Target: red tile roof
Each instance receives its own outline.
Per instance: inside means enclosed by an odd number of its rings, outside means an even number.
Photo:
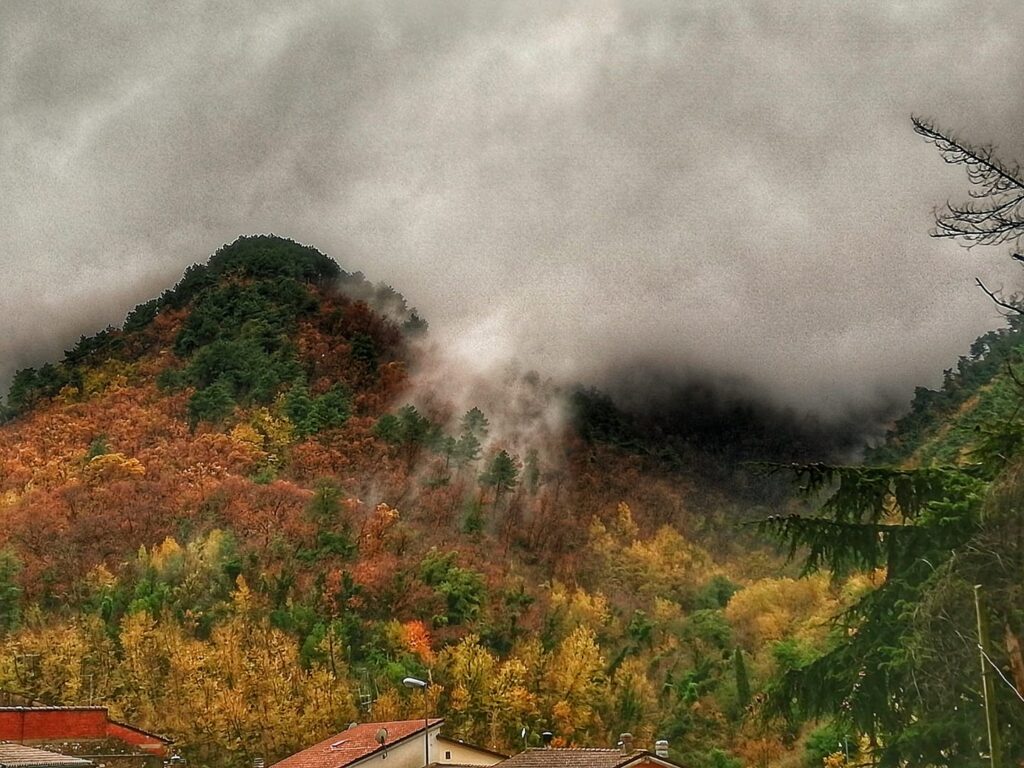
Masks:
[[[424,720],[412,720],[357,724],[277,763],[271,768],[342,768],[421,733],[424,729]],[[377,734],[382,728],[387,730],[386,742],[383,747],[376,739]],[[442,718],[429,719],[429,725],[432,729],[444,722]]]
[[[86,759],[63,755],[58,753],[7,742],[0,742],[0,768],[91,768],[94,764]]]
[[[500,763],[494,768],[623,768],[648,764],[668,768],[676,764],[664,758],[660,758],[645,750],[636,750],[625,755],[620,749],[600,748],[531,748]]]

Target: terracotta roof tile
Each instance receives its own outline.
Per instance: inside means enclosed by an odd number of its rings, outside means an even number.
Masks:
[[[424,720],[415,720],[357,724],[275,764],[272,768],[342,768],[424,731]],[[387,729],[387,738],[384,748],[377,742],[376,735],[381,728]],[[432,728],[444,722],[442,718],[429,719],[429,726]]]
[[[495,768],[620,768],[647,761],[660,765],[675,765],[669,761],[659,758],[644,750],[637,750],[625,755],[620,749],[602,748],[531,748],[514,756],[500,764]]]
[[[90,761],[53,752],[8,742],[0,742],[0,768],[87,768],[93,765]]]

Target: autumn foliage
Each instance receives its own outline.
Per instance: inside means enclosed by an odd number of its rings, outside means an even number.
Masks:
[[[700,487],[701,479],[655,457],[582,436],[563,416],[565,396],[532,375],[516,378],[521,414],[453,407],[459,392],[420,394],[415,371],[431,363],[410,340],[424,323],[396,292],[345,272],[315,250],[274,237],[243,238],[187,272],[176,288],[131,312],[124,326],[81,341],[65,360],[17,377],[0,437],[0,688],[46,703],[105,702],[121,718],[170,736],[201,765],[241,765],[258,756],[273,761],[357,720],[422,714],[422,703],[399,685],[405,674],[430,678],[429,705],[453,735],[509,751],[551,728],[564,744],[605,745],[629,730],[646,746],[663,737],[695,766],[710,758],[709,744],[738,749],[746,758],[793,749],[791,737],[750,735],[734,683],[735,647],[745,649],[754,691],[773,670],[824,638],[821,621],[845,599],[833,584],[775,578],[779,560],[763,552],[752,558],[735,544],[744,534],[725,521],[729,493]],[[531,427],[522,413],[548,414],[543,429]]]

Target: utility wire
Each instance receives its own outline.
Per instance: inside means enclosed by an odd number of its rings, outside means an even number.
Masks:
[[[1009,681],[1002,671],[978,643],[978,649],[983,657],[996,672],[1002,680],[1015,694],[1020,701],[1024,703],[1024,698],[1013,683]]]
[[[975,643],[976,647],[987,662],[996,672],[1000,678],[1014,693],[1019,700],[1024,704],[1024,697],[1014,684],[1006,677],[1000,668],[983,649],[980,643]],[[967,642],[967,638],[955,628],[954,631],[963,641]]]

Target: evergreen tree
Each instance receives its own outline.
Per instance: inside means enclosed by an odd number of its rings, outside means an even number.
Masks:
[[[292,423],[300,436],[305,436],[319,431],[313,399],[310,394],[304,377],[300,377],[292,385],[287,392],[284,399],[284,413]]]
[[[488,436],[489,423],[486,417],[479,408],[475,407],[465,413],[460,422],[461,433],[454,447],[453,457],[459,467],[475,462],[480,458],[484,440]]]
[[[316,427],[316,431],[336,428],[345,424],[351,415],[351,393],[344,385],[336,385],[315,399],[312,411],[312,420]]]
[[[816,658],[786,671],[769,689],[769,710],[790,717],[833,718],[869,738],[879,766],[921,765],[958,766],[981,749],[984,727],[975,716],[981,709],[974,680],[957,680],[962,707],[950,708],[946,699],[925,699],[914,680],[923,673],[920,659],[907,652],[915,641],[914,610],[927,599],[936,571],[969,546],[978,529],[980,507],[987,484],[979,469],[925,468],[915,470],[814,465],[796,470],[806,492],[828,494],[818,516],[793,515],[770,517],[759,526],[789,547],[791,557],[802,556],[805,573],[826,569],[838,578],[856,571],[884,572],[883,582],[839,615],[828,649]]]
[[[487,437],[489,428],[489,421],[479,408],[475,407],[466,412],[461,421],[461,426],[463,433],[471,435],[482,441]]]
[[[429,443],[436,430],[430,420],[419,413],[415,406],[410,404],[402,407],[398,412],[398,416],[403,444],[419,446]]]
[[[0,551],[0,636],[16,627],[18,623],[20,612],[21,589],[17,582],[17,577],[21,569],[21,564],[13,550],[6,548]]]
[[[539,464],[538,451],[532,447],[527,452],[524,464],[523,477],[523,482],[530,493],[536,493],[539,488],[541,474]]]
[[[402,442],[403,432],[400,419],[394,414],[383,414],[374,425],[373,431],[376,436],[388,443],[393,444],[397,444]]]
[[[745,709],[749,705],[751,697],[751,691],[743,651],[738,645],[734,651],[734,667],[736,683],[737,697],[740,706]]]
[[[790,556],[803,555],[807,572],[823,568],[839,576],[856,569],[885,574],[881,584],[842,613],[828,648],[819,657],[789,669],[770,691],[770,710],[834,719],[838,727],[851,726],[869,739],[872,765],[962,766],[976,764],[989,747],[977,674],[977,645],[970,597],[976,583],[998,596],[991,611],[1004,631],[1004,656],[989,662],[1009,668],[1016,681],[1013,700],[1002,687],[986,705],[998,710],[1018,703],[1019,690],[1024,689],[1024,668],[1020,640],[1023,611],[1017,584],[1024,561],[1024,542],[1019,521],[1020,500],[1024,487],[1019,456],[1024,437],[1017,407],[996,409],[997,417],[980,413],[966,464],[963,437],[948,458],[959,466],[950,469],[924,465],[921,469],[805,467],[799,470],[810,492],[830,492],[819,516],[772,517],[760,525],[790,547]],[[974,244],[1019,246],[1024,234],[1024,178],[1018,165],[1001,162],[990,146],[971,145],[919,118],[913,118],[915,131],[938,148],[945,163],[964,165],[973,188],[967,204],[949,204],[937,213],[933,236]],[[889,459],[912,455],[925,428],[939,424],[1008,361],[1016,346],[1016,323],[1001,345],[999,332],[980,338],[954,370],[947,370],[941,392],[918,389],[912,410],[890,437]],[[1000,738],[1012,763],[1024,757],[1024,742],[1003,716]],[[1019,302],[1002,298],[977,281],[993,302],[1013,315],[1024,314]],[[1013,368],[1007,365],[1009,378],[1018,383]],[[1000,391],[993,385],[984,394]]]
[[[377,345],[372,337],[364,333],[357,333],[352,337],[351,344],[351,355],[352,359],[364,365],[367,371],[371,372],[375,372],[378,366],[379,358],[379,352]]]
[[[187,407],[190,426],[194,427],[200,422],[205,421],[216,423],[224,421],[233,411],[236,405],[230,386],[221,379],[194,393],[190,399]]]
[[[480,475],[480,481],[484,487],[494,487],[496,499],[500,497],[504,491],[512,490],[516,485],[519,472],[516,460],[505,450],[500,450],[492,459],[485,472]]]
[[[461,435],[455,444],[453,455],[458,465],[461,466],[477,461],[481,455],[481,445],[479,441],[473,434],[466,432]]]

